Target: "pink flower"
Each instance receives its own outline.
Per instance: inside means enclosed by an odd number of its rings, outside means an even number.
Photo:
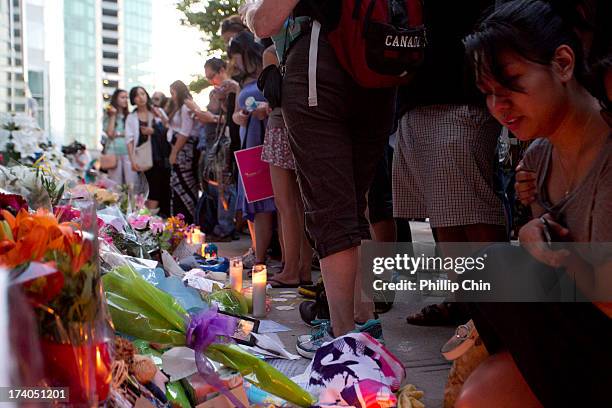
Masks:
[[[162,219],[156,220],[152,219],[149,223],[149,226],[153,234],[157,235],[161,234],[164,230],[165,226],[165,224]]]
[[[67,204],[63,206],[59,206],[55,207],[54,211],[54,215],[58,218],[59,222],[69,222],[80,219],[82,213],[77,209],[73,208]]]
[[[141,230],[146,229],[151,217],[148,215],[131,215],[128,217],[128,221],[132,227],[138,230]]]
[[[22,208],[28,211],[28,205],[26,201],[22,196],[14,194],[10,194],[0,193],[0,209],[4,209],[8,211],[13,215],[17,215]],[[0,220],[4,219],[0,215]]]

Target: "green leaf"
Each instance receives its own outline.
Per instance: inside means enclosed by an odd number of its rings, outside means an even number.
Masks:
[[[208,53],[212,54],[218,51],[226,52],[225,44],[220,36],[220,26],[223,19],[232,15],[238,14],[238,10],[241,4],[241,0],[182,0],[177,5],[177,9],[183,13],[185,17],[182,21],[183,25],[195,27],[200,30],[203,34],[204,39],[210,42]]]

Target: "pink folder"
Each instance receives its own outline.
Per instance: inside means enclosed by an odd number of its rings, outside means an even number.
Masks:
[[[269,164],[261,160],[263,146],[258,146],[237,151],[234,153],[240,175],[245,191],[247,202],[250,203],[274,197],[269,167]]]

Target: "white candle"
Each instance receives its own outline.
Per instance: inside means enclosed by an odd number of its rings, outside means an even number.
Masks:
[[[243,268],[242,257],[234,257],[230,259],[230,285],[232,289],[237,291],[240,293],[242,290]]]
[[[267,270],[265,265],[254,265],[252,272],[252,288],[253,316],[258,318],[265,317],[266,313],[265,307],[266,297]]]

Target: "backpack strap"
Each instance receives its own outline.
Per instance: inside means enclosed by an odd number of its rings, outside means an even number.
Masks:
[[[314,20],[312,24],[311,37],[310,41],[308,75],[308,103],[309,107],[314,107],[318,106],[317,89],[317,69],[318,47],[321,26],[320,21]]]

